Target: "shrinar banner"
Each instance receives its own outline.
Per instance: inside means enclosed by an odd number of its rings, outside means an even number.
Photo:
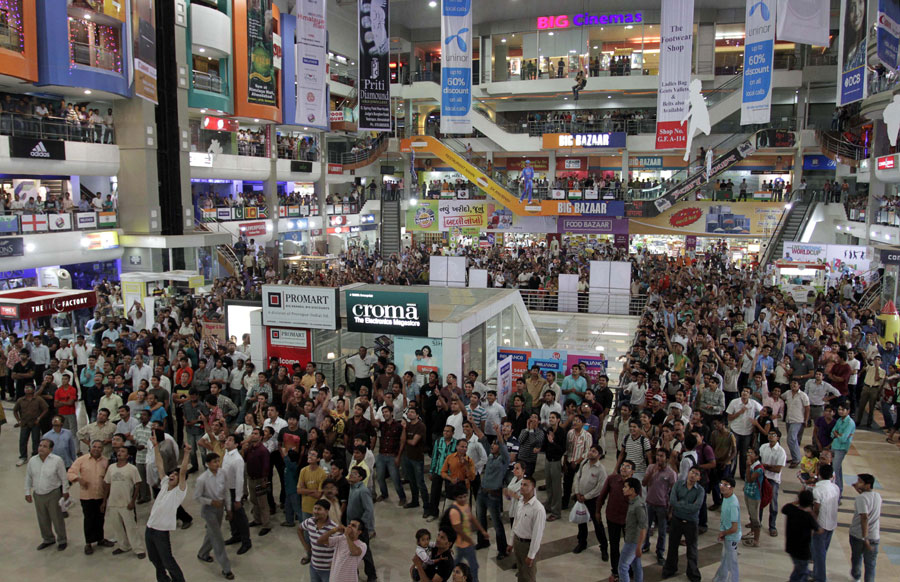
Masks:
[[[772,235],[784,211],[784,204],[777,202],[739,202],[723,203],[708,201],[678,203],[654,218],[630,217],[628,221],[629,234],[659,234],[746,237],[756,237]]]
[[[158,104],[157,91],[155,3],[155,0],[131,0],[134,80],[135,94],[139,97]]]
[[[876,38],[877,56],[878,60],[891,70],[896,71],[898,67],[898,48],[900,48],[900,0],[879,0],[877,19]]]
[[[471,43],[472,19],[471,0],[442,0],[441,38],[443,39],[441,76],[442,80],[441,119],[441,133],[466,134],[472,133],[471,110],[472,63]]]
[[[277,107],[276,82],[276,75],[274,65],[273,29],[274,25],[272,6],[272,0],[254,0],[247,3],[247,40],[248,57],[247,103],[263,105]]]
[[[779,40],[825,47],[829,46],[830,42],[829,36],[830,0],[777,0],[777,36]]]
[[[358,131],[391,131],[391,125],[389,71],[389,0],[358,0],[358,43],[359,52],[358,85],[359,89],[358,98],[359,107]]]
[[[746,27],[741,114],[741,125],[756,124],[768,124],[770,120],[775,31],[775,11],[770,8],[771,0],[747,0],[745,18]]]
[[[656,149],[685,148],[687,141],[687,124],[682,123],[688,116],[691,73],[694,5],[694,0],[666,0],[662,5],[659,80],[656,143]]]
[[[297,24],[295,53],[297,92],[295,115],[296,123],[306,125],[325,130],[329,128],[326,68],[326,0],[297,0]]]
[[[866,0],[842,0],[841,7],[841,28],[837,90],[837,105],[841,106],[864,99],[866,94],[866,84],[865,80],[867,36],[866,17]]]

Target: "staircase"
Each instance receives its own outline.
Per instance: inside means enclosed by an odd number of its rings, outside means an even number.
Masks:
[[[779,260],[783,255],[784,242],[797,241],[810,217],[815,206],[815,202],[800,199],[791,203],[791,207],[783,214],[770,239],[760,261],[760,265],[765,265],[769,262]]]
[[[230,276],[240,276],[243,266],[231,245],[217,245],[216,249],[216,253],[219,264],[225,269]],[[195,223],[194,228],[195,232],[213,232],[209,225],[203,222],[199,218],[195,217]]]
[[[383,200],[381,206],[381,218],[380,231],[381,253],[383,257],[389,257],[393,254],[399,255],[401,248],[400,234],[401,220],[401,210],[399,200]]]

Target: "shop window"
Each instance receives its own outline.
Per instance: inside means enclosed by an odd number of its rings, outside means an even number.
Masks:
[[[70,65],[95,68],[122,74],[121,36],[122,32],[121,23],[116,19],[100,14],[92,16],[90,10],[76,10],[73,5],[69,10],[68,27],[70,50]]]
[[[0,48],[20,53],[24,52],[24,33],[22,12],[22,0],[0,0]]]
[[[221,94],[227,93],[227,86],[223,75],[224,65],[220,60],[210,57],[193,55],[192,64],[193,89],[200,90]]]

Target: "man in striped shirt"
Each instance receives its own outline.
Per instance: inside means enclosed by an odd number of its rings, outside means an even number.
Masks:
[[[472,392],[469,398],[470,403],[465,408],[466,418],[473,424],[473,428],[477,426],[478,429],[483,432],[485,428],[485,424],[486,410],[480,402],[479,394]]]
[[[303,558],[302,563],[310,563],[310,582],[325,582],[329,580],[334,548],[328,545],[319,545],[319,540],[325,533],[338,526],[329,518],[330,502],[324,499],[320,499],[315,503],[312,516],[303,521],[298,529],[298,536],[307,553],[312,558]]]

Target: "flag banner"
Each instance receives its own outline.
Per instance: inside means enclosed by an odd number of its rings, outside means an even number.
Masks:
[[[102,227],[111,227],[116,226],[117,222],[117,216],[115,212],[98,212],[98,225]]]
[[[207,209],[203,208],[205,209],[201,209],[202,215],[202,222],[215,222],[217,214],[216,209]]]
[[[94,212],[80,212],[76,214],[76,229],[93,229],[97,227],[97,214]]]
[[[823,47],[830,46],[830,0],[777,0],[777,16],[776,20],[777,38],[782,41],[787,41]]]
[[[770,120],[775,32],[775,12],[770,9],[771,0],[747,0],[745,18],[745,37],[741,115],[741,125],[756,124],[768,124]]]
[[[864,99],[866,95],[865,71],[866,67],[866,48],[868,31],[866,25],[866,0],[842,0],[841,7],[841,34],[838,40],[840,44],[837,89],[837,105],[841,106]]]
[[[0,233],[18,233],[19,227],[18,216],[14,215],[6,215],[4,216],[0,216]]]
[[[441,37],[443,41],[441,49],[441,133],[468,134],[472,133],[471,108],[472,70],[472,21],[471,0],[442,0]]]
[[[685,148],[687,144],[687,124],[683,122],[688,118],[691,74],[694,6],[694,0],[667,0],[662,3],[659,79],[657,114],[656,149]]]
[[[297,0],[296,7],[297,22],[295,52],[297,95],[295,113],[295,123],[306,125],[325,130],[329,130],[328,103],[326,69],[327,62],[326,53],[326,29],[327,9],[325,0]]]
[[[254,219],[258,218],[258,207],[245,207],[244,212],[244,218],[250,219]]]
[[[44,232],[48,231],[48,219],[46,215],[22,215],[21,220],[22,232]]]
[[[52,231],[60,231],[71,230],[72,226],[71,215],[67,213],[63,214],[49,214],[49,229]]]
[[[231,220],[232,215],[231,208],[216,208],[216,218],[220,221],[227,221]]]
[[[900,48],[900,0],[879,0],[877,17],[876,40],[876,54],[879,61],[892,71],[896,71],[898,67],[898,48]]]
[[[391,131],[391,124],[389,70],[389,50],[390,46],[389,27],[389,0],[358,0],[358,45],[359,55],[358,78],[358,131]]]
[[[232,207],[232,216],[234,220],[240,220],[244,218],[244,206]]]

